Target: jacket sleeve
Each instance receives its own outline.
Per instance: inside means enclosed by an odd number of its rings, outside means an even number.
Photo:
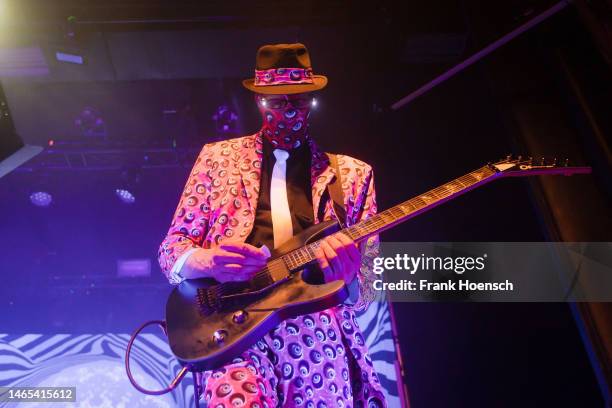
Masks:
[[[362,255],[360,270],[358,274],[359,284],[359,296],[353,307],[357,311],[365,310],[374,299],[375,295],[373,283],[377,276],[373,272],[373,266],[374,260],[379,254],[379,235],[374,235],[359,244]],[[377,213],[376,194],[374,184],[374,175],[371,167],[367,166],[364,172],[363,182],[361,183],[361,187],[357,190],[353,210],[349,215],[350,219],[352,225],[369,218]]]
[[[204,239],[208,231],[211,210],[210,206],[211,196],[210,198],[211,183],[209,172],[209,146],[205,145],[199,155],[191,171],[176,209],[169,229],[159,248],[158,259],[161,269],[171,284],[179,284],[182,280],[174,266],[181,256],[191,249],[205,246]]]

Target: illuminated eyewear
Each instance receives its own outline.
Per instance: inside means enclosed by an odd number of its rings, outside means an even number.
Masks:
[[[260,99],[261,104],[266,107],[272,109],[282,109],[286,107],[289,102],[293,107],[298,109],[312,106],[316,105],[315,98],[311,96],[305,97],[295,98],[289,99],[286,97],[280,97],[277,96],[273,97],[265,97]]]

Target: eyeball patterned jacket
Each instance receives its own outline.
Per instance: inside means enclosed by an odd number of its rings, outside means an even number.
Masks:
[[[212,248],[224,241],[245,241],[253,228],[258,198],[263,150],[261,133],[204,145],[189,176],[169,230],[159,249],[158,258],[162,270],[172,284],[179,284],[180,278],[171,272],[174,264],[185,251],[195,247]],[[366,163],[345,155],[338,155],[338,166],[341,174],[337,175],[326,154],[320,151],[315,142],[309,137],[311,156],[311,178],[313,214],[316,223],[335,218],[331,200],[326,200],[323,219],[317,219],[322,196],[328,184],[339,175],[343,192],[347,225],[352,225],[375,214],[377,210],[372,168]],[[362,265],[357,276],[359,280],[359,298],[354,305],[343,304],[330,309],[342,329],[341,334],[361,373],[353,398],[355,406],[368,405],[369,396],[376,395],[382,396],[378,379],[373,370],[366,346],[357,324],[354,311],[366,309],[374,297],[372,265],[373,259],[378,253],[378,236],[373,236],[360,244],[362,255]]]

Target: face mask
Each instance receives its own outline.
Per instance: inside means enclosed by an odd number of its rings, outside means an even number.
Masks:
[[[286,96],[274,95],[267,97],[258,96],[258,106],[263,119],[262,132],[264,136],[271,143],[273,147],[288,150],[300,147],[308,139],[308,119],[310,112],[312,98],[302,96],[299,100],[292,99],[296,102],[291,103],[291,98],[288,102]]]

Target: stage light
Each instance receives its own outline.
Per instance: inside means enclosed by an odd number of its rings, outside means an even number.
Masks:
[[[147,277],[151,276],[151,259],[128,259],[126,260],[117,260],[117,277],[126,278],[139,277]]]
[[[83,137],[91,138],[104,139],[106,136],[106,131],[104,119],[99,111],[92,107],[84,107],[77,118],[74,119],[74,124]]]
[[[313,97],[312,102],[311,104],[313,108],[317,108],[316,107],[318,103],[315,97],[314,99]]]
[[[52,201],[52,195],[46,192],[42,191],[37,191],[39,192],[35,192],[30,195],[30,200],[33,205],[40,207],[47,207],[51,205]]]
[[[215,123],[215,127],[217,132],[217,136],[220,137],[225,138],[234,134],[237,132],[237,128],[238,116],[228,105],[222,105],[217,108],[215,113],[212,118]]]
[[[58,61],[76,64],[80,64],[80,65],[84,64],[84,57],[80,55],[57,51],[55,54]]]
[[[0,22],[4,22],[9,20],[9,15],[8,0],[0,0]]]
[[[52,44],[51,44],[54,49],[56,60],[61,62],[82,65],[86,63],[84,52],[77,30],[77,20],[75,16],[69,16],[64,23],[62,27],[63,32],[62,35],[62,39]]]
[[[133,204],[135,201],[135,197],[130,191],[123,189],[116,189],[115,192],[117,196],[123,203],[128,204]]]

